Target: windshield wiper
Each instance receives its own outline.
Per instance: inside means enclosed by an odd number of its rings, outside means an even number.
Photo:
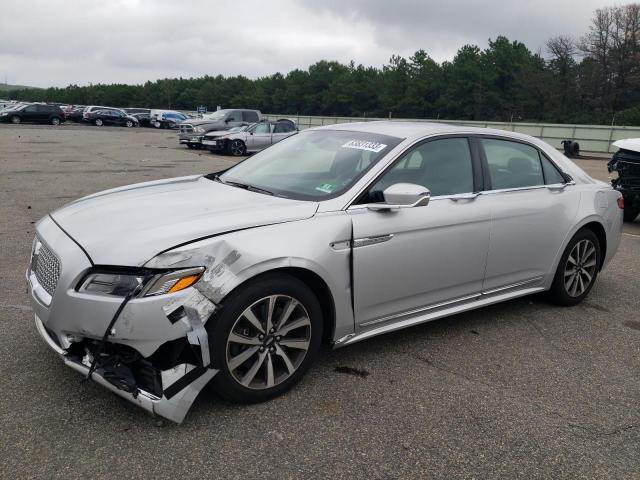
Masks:
[[[274,194],[272,191],[258,187],[254,186],[254,185],[231,181],[222,180],[218,175],[213,179],[227,185],[233,186],[238,188],[242,188],[246,190],[269,195],[273,196]]]

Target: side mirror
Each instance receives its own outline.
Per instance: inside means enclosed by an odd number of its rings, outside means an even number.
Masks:
[[[390,186],[383,192],[385,203],[376,203],[368,204],[367,208],[376,211],[395,210],[405,208],[419,207],[428,205],[431,195],[429,189],[420,185],[408,183],[398,183]]]

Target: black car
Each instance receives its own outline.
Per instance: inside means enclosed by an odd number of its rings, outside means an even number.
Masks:
[[[128,112],[130,116],[138,120],[139,126],[150,127],[151,127],[150,121],[150,117],[149,113],[134,113]]]
[[[83,119],[84,106],[79,106],[81,107],[74,107],[73,109],[69,110],[65,113],[65,119],[68,120],[78,123],[82,121]]]
[[[59,106],[40,104],[23,104],[12,108],[0,111],[0,122],[8,122],[18,124],[23,122],[38,123],[43,123],[55,125],[59,125],[64,120],[64,114]]]
[[[138,121],[135,117],[128,115],[123,111],[118,109],[113,109],[105,108],[103,109],[95,110],[85,114],[85,120],[97,126],[110,125],[116,125],[130,127],[138,126]]]

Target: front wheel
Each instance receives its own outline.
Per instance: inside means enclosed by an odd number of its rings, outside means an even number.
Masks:
[[[103,120],[101,119],[96,119],[94,122],[95,125],[98,126],[103,126]]]
[[[16,115],[12,116],[10,120],[12,124],[20,124],[21,122],[21,118],[18,116],[14,116]]]
[[[214,387],[220,396],[228,400],[241,403],[254,403],[269,400],[287,391],[298,382],[317,356],[321,341],[323,326],[322,312],[318,300],[309,288],[295,278],[285,274],[267,274],[249,282],[231,294],[223,303],[223,307],[207,324],[213,366],[221,371],[213,379]]]
[[[126,127],[128,128],[132,128],[134,126],[133,121],[129,120],[127,120],[125,124]]]
[[[581,302],[588,294],[592,288],[597,277],[601,261],[601,249],[599,241],[594,232],[588,229],[583,229],[576,233],[567,247],[559,263],[550,292],[552,300],[559,305],[572,306]]]
[[[623,218],[624,222],[632,222],[637,218],[640,213],[640,209],[629,207],[625,207],[624,211],[623,212]]]
[[[246,147],[243,141],[239,140],[234,140],[229,143],[227,147],[228,153],[229,153],[234,156],[241,156],[245,154],[246,152]]]

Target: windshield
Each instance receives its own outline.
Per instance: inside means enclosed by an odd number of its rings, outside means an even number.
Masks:
[[[226,112],[222,110],[213,113],[211,114],[205,115],[204,114],[202,118],[208,120],[215,120],[213,121],[222,120],[225,116]]]
[[[258,153],[225,172],[218,178],[223,182],[247,185],[289,198],[304,200],[322,200],[337,196],[349,188],[368,170],[404,139],[371,133],[335,130],[311,130],[290,137]]]

